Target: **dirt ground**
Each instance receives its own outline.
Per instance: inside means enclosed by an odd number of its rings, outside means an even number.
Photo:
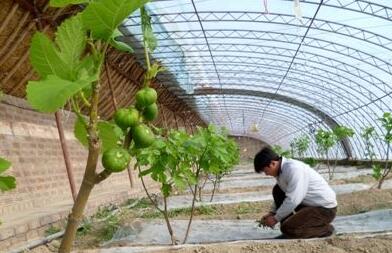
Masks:
[[[270,242],[254,241],[247,242],[225,243],[189,246],[181,248],[152,251],[155,253],[227,253],[252,253],[257,252],[280,253],[364,253],[385,253],[392,252],[392,235],[379,235],[379,236],[368,238],[357,238],[353,236],[337,236],[327,239],[297,240],[287,240]],[[45,246],[42,246],[31,251],[31,253],[47,253],[58,252]],[[83,252],[83,250],[75,250],[75,252]]]
[[[252,253],[257,252],[280,253],[349,253],[383,253],[392,252],[392,235],[369,238],[356,238],[348,236],[336,237],[323,240],[290,240],[279,242],[254,242],[226,243],[206,245],[179,249],[154,251],[154,253],[174,252],[179,253]]]
[[[326,253],[333,252],[356,252],[367,253],[392,252],[392,236],[379,236],[374,238],[360,239],[348,236],[340,236],[332,239],[312,241],[306,240],[304,241],[298,240],[279,243],[267,243],[257,242],[234,244],[222,244],[216,245],[212,244],[195,248],[178,249],[166,252],[198,253],[221,252],[262,252],[262,251],[279,253],[304,252]],[[373,189],[369,190],[340,195],[338,195],[338,215],[347,215],[360,213],[379,209],[392,208],[392,189],[388,190],[381,190]],[[269,209],[271,201],[262,201],[264,202],[245,203],[225,205],[219,205],[208,207],[207,211],[199,211],[195,213],[194,219],[259,219],[261,215]],[[98,235],[102,234],[105,228],[100,224],[93,224],[89,232],[83,235],[79,235],[75,243],[75,248],[80,250],[84,249],[99,248],[99,245],[102,240]],[[154,212],[148,207],[144,207],[138,211],[132,210],[126,210],[119,216],[120,224],[140,216],[140,212]],[[46,246],[42,246],[31,251],[35,253],[43,253],[56,252],[59,242],[55,241]],[[178,219],[189,217],[186,212],[173,213],[173,218]]]

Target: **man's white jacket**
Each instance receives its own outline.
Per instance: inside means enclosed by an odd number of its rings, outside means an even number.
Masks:
[[[276,177],[278,186],[286,193],[286,197],[280,208],[276,209],[274,206],[271,210],[275,213],[275,220],[280,221],[292,213],[293,213],[295,208],[300,204],[307,206],[318,207],[333,208],[337,206],[336,195],[332,188],[328,184],[326,180],[318,173],[308,165],[300,161],[292,159],[282,158],[280,174]]]

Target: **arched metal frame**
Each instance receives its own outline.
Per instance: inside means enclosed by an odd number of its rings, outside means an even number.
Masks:
[[[350,143],[354,158],[363,158],[364,143],[360,137],[361,128],[371,125],[375,125],[379,134],[382,130],[377,120],[383,111],[392,111],[392,60],[388,58],[392,50],[392,33],[387,29],[380,29],[358,25],[356,19],[366,18],[380,21],[382,25],[391,25],[392,4],[378,1],[350,0],[352,1],[326,0],[320,5],[320,0],[301,0],[302,8],[310,8],[306,16],[299,20],[290,13],[284,13],[287,8],[270,13],[230,10],[222,6],[208,12],[202,2],[189,0],[171,1],[156,1],[160,5],[149,4],[156,35],[159,43],[153,56],[169,69],[159,76],[160,81],[198,111],[205,120],[219,124],[225,124],[232,132],[258,138],[254,133],[249,133],[244,124],[237,124],[241,107],[250,123],[257,121],[267,129],[279,122],[284,126],[287,122],[295,127],[285,127],[287,131],[271,132],[268,137],[263,136],[263,141],[280,143],[287,148],[291,139],[302,134],[308,134],[308,125],[330,128],[335,124],[349,126],[355,130],[356,137],[343,144],[340,152],[343,157],[343,149],[349,157]],[[140,27],[140,16],[134,15],[124,24],[126,39],[135,45],[136,56],[143,57],[137,43],[141,38]],[[328,16],[330,10],[354,15],[352,20],[338,20]],[[312,117],[299,118],[292,106],[297,107],[296,101],[309,106],[299,107]],[[382,143],[375,143],[377,156],[382,158],[385,147]],[[189,5],[187,11],[170,12],[176,4]],[[221,123],[211,115],[218,112],[225,117],[225,123]],[[288,114],[285,124],[273,115],[279,115],[284,118]],[[219,108],[210,108],[211,101],[219,103]],[[280,0],[276,4],[288,4],[292,0]],[[315,15],[311,12],[316,7],[320,7],[320,12]],[[308,153],[316,156],[314,144]],[[257,112],[269,112],[261,117]],[[279,101],[284,103],[276,107]],[[246,0],[242,4],[246,6]]]

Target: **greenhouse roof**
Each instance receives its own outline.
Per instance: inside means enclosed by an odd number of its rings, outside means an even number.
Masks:
[[[158,46],[152,56],[168,69],[158,76],[159,81],[186,101],[207,122],[226,127],[235,135],[255,137],[271,144],[278,144],[286,148],[294,138],[303,135],[313,136],[315,129],[322,128],[326,129],[341,125],[355,129],[356,137],[350,139],[350,143],[343,143],[340,152],[342,156],[362,157],[364,148],[360,135],[363,128],[374,125],[379,133],[382,129],[377,119],[386,111],[392,111],[392,21],[392,1],[388,0],[294,0],[175,0],[156,0],[147,5],[152,17],[153,28],[158,40]],[[141,61],[144,57],[141,45],[140,14],[134,14],[124,23],[122,29],[128,40],[134,45],[136,54]],[[376,142],[377,153],[382,153],[385,147]],[[314,155],[315,147],[309,154]]]

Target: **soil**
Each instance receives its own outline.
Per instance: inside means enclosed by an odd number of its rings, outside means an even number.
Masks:
[[[338,215],[345,215],[356,214],[373,210],[392,208],[392,189],[386,190],[381,190],[374,189],[370,190],[338,195]],[[259,219],[261,215],[269,210],[272,201],[265,201],[261,202],[245,203],[212,206],[209,212],[195,212],[194,219],[213,219],[217,220],[232,219]],[[244,251],[214,251],[216,248],[209,249],[206,245],[209,251],[204,252],[254,252],[270,249],[281,250],[283,251],[270,251],[273,252],[345,252],[347,251],[339,251],[332,248],[335,244],[320,242],[315,245],[307,241],[299,244],[294,251],[289,251],[293,247],[289,244],[285,243],[280,246],[264,244],[265,243],[256,243],[246,246],[246,242],[243,246],[235,246],[235,249]],[[82,236],[79,235],[75,243],[75,248],[84,249],[99,248],[99,245],[102,240],[99,236],[102,232],[102,223],[93,224],[90,231]],[[120,217],[120,225],[141,216],[140,213],[153,212],[153,209],[142,209],[137,211],[131,210],[122,210]],[[350,237],[345,237],[334,239],[334,243],[341,245],[347,248],[350,244],[357,245],[356,240]],[[172,217],[176,219],[185,219],[189,217],[189,213],[185,212],[174,213]],[[380,249],[380,251],[366,251],[367,247],[362,251],[352,251],[355,252],[391,252]],[[309,247],[309,251],[304,251],[305,244]],[[202,252],[204,251],[177,251],[180,252]],[[378,238],[370,239],[376,243]],[[318,248],[325,249],[325,251],[318,251]],[[251,251],[247,249],[256,249],[256,251]],[[379,240],[385,243],[382,238]],[[392,247],[392,242],[388,245]],[[46,253],[46,251],[41,252]]]
[[[340,195],[337,196],[339,205],[337,215],[346,215],[362,213],[372,210],[392,208],[392,189],[383,190],[373,189]],[[206,213],[202,212],[196,212],[194,215],[194,219],[259,219],[262,214],[268,212],[273,201],[263,201],[261,202],[251,202],[232,204],[218,205],[208,206],[212,210]],[[185,219],[189,217],[188,212],[176,212],[171,216],[177,219]],[[149,215],[144,212],[144,217],[155,217]],[[138,216],[135,213],[131,212],[133,217]],[[156,211],[150,208],[150,212],[156,212]]]
[[[374,253],[391,252],[392,246],[392,235],[380,235],[369,238],[357,238],[354,236],[338,236],[328,239],[306,240],[289,240],[269,242],[257,241],[245,241],[233,243],[224,243],[200,245],[189,245],[179,248],[151,251],[147,252],[162,253],[167,253],[171,252],[182,253],[249,253],[258,252],[281,253],[296,253],[300,252],[305,253]],[[50,250],[48,246],[42,246],[28,252],[35,253],[48,253],[57,252],[51,248]],[[85,252],[82,250],[75,250],[75,252]]]
[[[253,241],[233,243],[209,244],[201,246],[195,246],[184,248],[153,252],[177,252],[188,253],[231,252],[274,252],[278,253],[305,252],[325,253],[334,252],[358,252],[365,253],[392,252],[392,235],[386,236],[378,236],[364,240],[351,236],[341,236],[325,240],[300,240],[281,242],[257,242]],[[338,196],[338,215],[347,215],[360,213],[379,209],[392,208],[392,189],[385,189],[381,190],[373,189],[369,190],[339,195]],[[244,203],[209,206],[208,210],[198,211],[194,214],[194,219],[259,219],[261,215],[269,210],[272,201],[263,201],[261,202]],[[93,223],[90,231],[84,235],[78,237],[75,243],[75,249],[86,249],[98,248],[103,239],[98,236],[102,231],[102,223],[98,224]],[[139,217],[143,216],[147,217],[155,212],[153,208],[149,206],[137,209],[123,209],[119,218],[120,224],[122,224]],[[35,253],[43,253],[56,252],[56,245],[58,245],[58,240],[46,246],[42,246],[31,251]],[[350,179],[350,183],[366,183],[371,180],[368,176],[359,176],[354,179]],[[185,219],[189,217],[189,213],[182,211],[172,213],[172,218],[179,219]],[[337,180],[332,184],[348,183],[346,180]],[[265,191],[268,187],[262,189],[258,188],[259,191]],[[157,214],[149,216],[157,219]]]
[[[229,243],[216,244],[188,247],[180,249],[166,250],[152,251],[155,253],[173,252],[180,253],[249,253],[258,252],[281,253],[332,253],[372,253],[391,252],[392,246],[392,236],[382,236],[371,238],[357,238],[350,236],[343,236],[322,240],[293,240],[278,242],[251,242]]]

